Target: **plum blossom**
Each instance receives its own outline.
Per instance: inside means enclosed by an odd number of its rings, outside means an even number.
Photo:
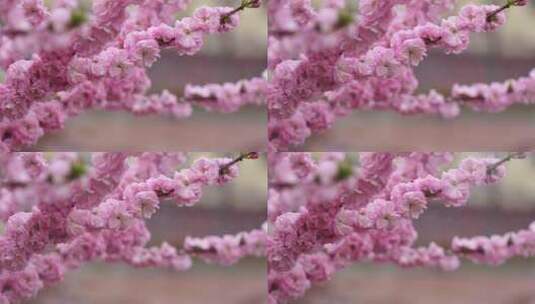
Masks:
[[[503,6],[466,4],[455,15],[453,1],[429,1],[419,2],[403,0],[399,1],[358,1],[358,7],[343,1],[328,1],[323,5],[315,6],[309,1],[277,1],[270,3],[269,20],[268,72],[270,76],[267,97],[269,116],[268,131],[271,151],[286,151],[305,143],[307,138],[333,127],[336,120],[348,115],[355,110],[389,110],[409,115],[420,114],[437,115],[450,120],[460,115],[462,106],[478,111],[498,112],[504,110],[515,104],[534,104],[535,80],[532,75],[493,84],[455,85],[449,94],[438,93],[435,89],[425,93],[418,93],[419,86],[415,70],[434,48],[448,54],[459,54],[467,50],[472,33],[496,31],[506,22],[506,10],[525,5],[527,1],[507,1]],[[404,7],[404,11],[397,10],[400,6]]]
[[[21,153],[11,152],[0,154],[0,218],[2,230],[0,237],[0,302],[5,303],[15,303],[32,298],[43,288],[64,279],[65,273],[92,261],[121,262],[137,267],[155,267],[168,268],[178,271],[186,271],[192,267],[192,260],[197,257],[207,262],[230,265],[247,256],[264,257],[267,239],[267,227],[240,232],[234,235],[210,236],[203,238],[188,237],[183,244],[170,244],[165,242],[157,246],[147,246],[151,238],[146,223],[160,208],[160,204],[175,202],[177,206],[192,206],[199,202],[206,186],[217,186],[229,183],[237,177],[239,172],[237,168],[240,161],[258,158],[258,153],[250,153],[235,160],[227,158],[200,158],[188,165],[184,153],[94,153],[89,161],[82,153]],[[220,171],[221,166],[227,166],[225,172]]]
[[[268,264],[268,286],[270,303],[284,303],[301,298],[314,285],[330,280],[339,271],[352,264],[368,262],[391,263],[404,267],[431,267],[446,271],[453,271],[459,268],[464,260],[493,265],[499,265],[516,256],[535,257],[535,223],[526,229],[500,235],[467,237],[455,236],[449,245],[433,243],[418,245],[418,234],[416,223],[434,205],[458,208],[469,204],[471,191],[475,188],[500,182],[505,175],[507,162],[525,157],[525,153],[511,153],[501,158],[445,153],[408,152],[392,153],[358,153],[358,162],[343,180],[335,172],[353,156],[345,153],[324,153],[320,155],[292,152],[270,152],[269,157],[269,182],[267,254]],[[292,166],[297,160],[306,166]]]

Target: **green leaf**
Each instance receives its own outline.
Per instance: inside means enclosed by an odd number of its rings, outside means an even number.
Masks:
[[[70,173],[69,174],[67,178],[71,181],[79,178],[86,174],[87,170],[85,163],[81,162],[76,162],[72,164]]]
[[[342,10],[339,12],[338,19],[336,25],[337,28],[342,28],[347,26],[353,23],[354,19],[353,14],[351,10],[347,9],[348,10]]]
[[[69,23],[69,27],[71,28],[75,28],[81,25],[87,21],[87,15],[84,9],[80,7],[75,9],[71,12],[71,17]]]
[[[338,164],[338,170],[335,179],[337,182],[342,181],[352,176],[353,174],[353,166],[351,161],[347,159]]]

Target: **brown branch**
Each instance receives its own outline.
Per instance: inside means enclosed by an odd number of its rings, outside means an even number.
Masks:
[[[510,153],[505,157],[493,164],[487,167],[487,175],[491,175],[498,167],[507,162],[511,160],[516,159],[522,158],[525,156],[525,152],[514,152]]]
[[[225,175],[229,173],[230,167],[231,167],[237,163],[247,159],[258,159],[259,157],[259,153],[257,152],[249,152],[247,153],[243,153],[238,156],[238,157],[226,164],[221,166],[219,170],[219,174],[221,175]]]
[[[237,7],[231,11],[227,13],[222,15],[220,19],[220,24],[223,25],[229,22],[230,16],[231,18],[234,14],[238,13],[246,8],[251,7],[250,5],[251,5],[253,1],[251,0],[245,0],[243,1],[242,1],[240,6]]]
[[[486,22],[490,22],[494,21],[496,16],[501,12],[513,6],[516,6],[519,1],[517,0],[507,0],[507,3],[495,10],[487,14]]]

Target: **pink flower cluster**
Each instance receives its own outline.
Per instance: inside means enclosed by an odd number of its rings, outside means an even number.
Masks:
[[[448,207],[461,207],[467,204],[471,191],[474,187],[496,183],[505,175],[504,162],[523,156],[515,153],[504,159],[464,157],[457,166],[453,153],[410,153],[360,153],[358,158],[351,154],[337,153],[324,153],[316,158],[308,153],[278,153],[269,155],[268,239],[267,243],[269,298],[270,303],[282,303],[301,297],[314,284],[329,280],[335,272],[353,263],[367,262],[392,263],[405,267],[422,266],[453,270],[459,266],[461,256],[474,261],[498,264],[514,256],[533,256],[535,252],[535,232],[532,228],[502,236],[466,238],[455,237],[448,249],[431,242],[428,246],[416,246],[417,234],[414,223],[431,204],[441,204]]]
[[[238,174],[237,162],[249,157],[241,157],[238,161],[225,158],[198,158],[188,168],[185,155],[181,153],[146,153],[129,155],[124,153],[94,153],[89,161],[82,155],[74,153],[55,153],[50,156],[39,153],[8,153],[0,156],[0,223],[5,224],[0,235],[0,303],[13,303],[32,297],[43,287],[61,280],[65,272],[92,261],[121,262],[138,267],[163,267],[183,271],[191,267],[193,257],[230,266],[244,256],[262,256],[265,252],[266,233],[264,228],[221,237],[212,236],[197,239],[187,238],[181,249],[166,243],[153,247],[147,246],[151,236],[145,222],[157,212],[162,201],[174,202],[178,207],[192,206],[199,202],[204,187],[223,185],[233,180]]]
[[[459,54],[467,49],[471,33],[495,31],[506,22],[504,10],[513,6],[524,6],[528,1],[509,1],[502,7],[491,5],[466,5],[455,15],[442,19],[441,15],[453,8],[454,1],[411,0],[359,1],[357,7],[349,1],[338,0],[322,1],[320,8],[314,8],[311,0],[269,1],[269,61],[268,66],[271,78],[268,93],[270,151],[287,150],[290,146],[303,144],[305,140],[313,134],[330,128],[338,117],[346,116],[353,110],[392,110],[405,114],[427,113],[449,118],[459,115],[461,105],[466,105],[477,110],[500,111],[515,103],[530,104],[535,101],[535,74],[501,84],[466,86],[454,86],[451,96],[443,96],[435,91],[417,95],[418,83],[414,70],[434,47],[448,53]]]
[[[224,112],[234,112],[244,105],[249,104],[263,105],[267,91],[267,82],[262,78],[251,78],[253,79],[239,81],[235,83],[212,84],[201,86],[188,85],[185,89],[184,99],[192,103],[202,105],[205,109],[212,110],[216,110]]]
[[[178,98],[167,91],[147,96],[147,92],[151,84],[146,71],[159,57],[162,49],[172,49],[179,55],[191,56],[200,51],[207,36],[231,31],[237,27],[239,19],[238,13],[247,8],[256,8],[260,6],[260,0],[243,0],[238,8],[224,7],[199,7],[191,15],[175,21],[175,13],[186,10],[191,0],[162,1],[158,0],[94,0],[90,9],[84,1],[53,1],[50,6],[45,6],[43,0],[26,0],[22,1],[3,1],[0,5],[0,19],[4,25],[0,30],[0,68],[5,71],[5,79],[0,84],[0,149],[5,151],[17,149],[35,143],[45,132],[62,127],[66,119],[88,109],[125,110],[137,114],[160,114],[183,118],[191,115],[193,102],[210,110],[235,111],[245,104],[261,104],[265,83],[257,79],[231,84],[194,89],[204,99],[215,99],[215,102],[203,102],[189,96]]]
[[[217,236],[210,236],[202,238],[195,238],[189,237],[184,240],[184,250],[188,253],[197,255],[203,260],[209,263],[218,263],[224,265],[231,265],[235,263],[243,257],[250,256],[254,256],[261,257],[265,256],[265,244],[267,240],[267,227],[265,223],[262,228],[246,232],[242,232],[235,235],[225,235],[221,237]]]
[[[452,240],[452,251],[467,258],[476,263],[484,263],[492,265],[498,265],[513,257],[518,256],[530,257],[535,255],[535,222],[529,226],[529,229],[525,229],[514,232],[510,232],[503,235],[493,235],[489,237],[483,236],[479,236],[471,238],[461,238],[457,237]]]

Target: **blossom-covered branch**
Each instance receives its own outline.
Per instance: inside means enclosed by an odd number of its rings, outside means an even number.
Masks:
[[[261,229],[220,237],[212,236],[200,239],[187,238],[182,246],[177,248],[165,242],[158,246],[148,247],[151,236],[145,223],[158,211],[161,202],[173,203],[179,207],[189,207],[199,202],[205,187],[227,184],[239,175],[238,162],[245,159],[254,159],[257,154],[249,153],[241,155],[239,160],[227,158],[198,158],[188,168],[186,155],[182,153],[143,153],[130,155],[123,153],[94,153],[90,161],[78,153],[55,153],[50,156],[40,153],[11,153],[0,156],[0,219],[5,225],[0,236],[0,303],[12,303],[32,297],[44,286],[61,280],[67,270],[77,268],[90,261],[122,262],[138,267],[163,267],[182,271],[191,268],[192,257],[199,257],[204,260],[229,265],[246,256],[259,256],[264,254],[266,235],[265,230]]]
[[[463,157],[457,166],[453,153],[410,153],[360,153],[358,159],[351,154],[337,153],[324,153],[316,158],[308,153],[271,153],[269,159],[268,242],[267,240],[269,296],[270,303],[285,303],[292,299],[300,298],[313,284],[329,280],[337,271],[351,264],[364,262],[393,263],[403,267],[433,267],[448,271],[457,269],[461,262],[460,257],[466,257],[473,261],[498,264],[514,256],[535,256],[535,232],[532,228],[501,236],[466,238],[455,236],[450,247],[442,247],[433,242],[425,246],[416,246],[418,234],[414,224],[431,204],[439,204],[449,207],[462,207],[467,204],[473,187],[497,183],[505,174],[505,163],[525,156],[525,153],[511,153],[502,158]]]
[[[322,1],[322,5],[316,9],[310,0],[282,1],[269,2],[270,31],[269,44],[269,61],[270,83],[268,94],[268,105],[270,116],[269,131],[270,147],[272,151],[287,150],[290,146],[303,144],[305,140],[313,134],[330,128],[338,117],[346,116],[353,110],[392,110],[405,114],[427,113],[449,118],[458,116],[461,104],[483,111],[501,111],[514,104],[532,104],[535,100],[535,74],[500,84],[464,86],[456,85],[453,89],[451,96],[444,96],[433,90],[428,94],[415,95],[419,83],[414,70],[425,58],[432,48],[441,50],[446,53],[458,54],[468,49],[470,34],[495,31],[505,23],[505,10],[515,6],[527,5],[527,1],[507,1],[504,6],[471,4],[463,6],[457,14],[443,19],[443,14],[453,8],[455,0],[443,1],[420,0],[359,1],[357,8],[349,1]]]
[[[0,85],[0,149],[5,150],[15,150],[33,144],[46,132],[63,127],[65,120],[88,109],[125,110],[139,115],[152,114],[169,115],[179,118],[191,116],[192,102],[189,97],[178,98],[166,90],[159,94],[146,95],[151,85],[147,70],[158,60],[162,49],[173,49],[178,55],[191,56],[200,51],[207,36],[232,31],[238,26],[240,12],[247,9],[260,7],[260,1],[242,1],[237,9],[230,7],[199,7],[190,16],[175,21],[175,14],[185,10],[190,4],[190,0],[175,0],[163,2],[156,0],[96,0],[90,8],[85,1],[54,1],[48,6],[44,6],[43,0],[3,1],[0,8],[0,18],[3,24],[0,31],[0,66],[5,72],[5,79]],[[209,109],[226,112],[235,111],[245,104],[261,104],[263,100],[261,95],[263,84],[255,79],[231,84],[195,89],[204,97],[216,96],[216,101],[204,106]]]

